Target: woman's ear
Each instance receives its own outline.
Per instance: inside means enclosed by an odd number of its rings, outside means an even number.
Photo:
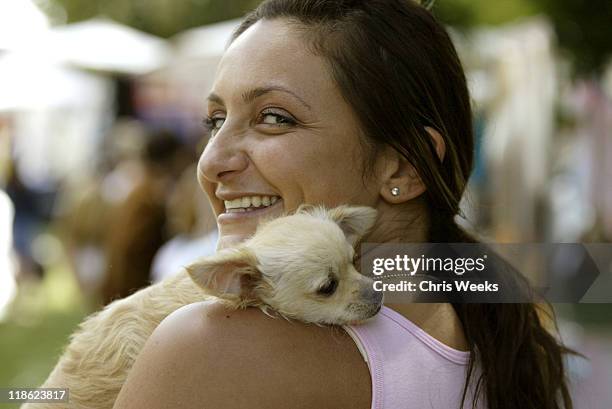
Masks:
[[[446,149],[446,145],[443,137],[438,131],[433,128],[429,127],[425,127],[425,129],[429,134],[433,140],[437,155],[441,162],[444,160]]]
[[[390,149],[387,154],[385,165],[386,176],[380,192],[381,196],[388,202],[393,204],[402,203],[413,199],[419,196],[425,192],[426,188],[414,166],[410,163],[399,153],[395,149]],[[438,156],[442,162],[445,155],[446,148],[444,140],[441,134],[431,127],[425,127],[426,132],[431,136]]]

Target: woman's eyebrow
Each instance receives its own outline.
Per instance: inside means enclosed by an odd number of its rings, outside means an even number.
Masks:
[[[312,110],[311,106],[302,99],[302,98],[292,91],[288,89],[281,86],[266,86],[264,87],[258,87],[245,92],[242,95],[243,101],[246,103],[250,103],[257,98],[274,91],[287,93],[291,95],[299,101],[306,107],[310,110]],[[215,93],[211,93],[206,100],[213,102],[224,105],[223,99]]]

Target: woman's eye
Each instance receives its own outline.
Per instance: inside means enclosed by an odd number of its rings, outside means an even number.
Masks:
[[[204,119],[203,124],[205,128],[207,133],[208,133],[212,136],[223,126],[225,119],[224,117],[214,116],[209,116]]]
[[[295,125],[296,121],[292,118],[288,116],[281,114],[277,112],[269,111],[263,111],[261,115],[261,123],[269,125],[280,125],[284,126]]]
[[[272,110],[264,110],[260,115],[257,123],[267,125],[279,126],[283,127],[295,125],[297,121],[291,117]],[[204,118],[203,125],[207,134],[212,137],[221,129],[226,119],[224,116],[216,115],[212,115]]]

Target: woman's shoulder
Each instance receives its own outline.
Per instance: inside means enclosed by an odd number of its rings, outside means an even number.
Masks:
[[[371,407],[370,380],[368,369],[352,339],[340,327],[321,327],[267,316],[257,308],[231,310],[219,303],[207,301],[185,306],[171,314],[160,324],[149,339],[137,360],[118,398],[116,408],[153,408],[169,407],[182,408],[201,407],[204,402],[211,407],[237,408],[314,407]]]

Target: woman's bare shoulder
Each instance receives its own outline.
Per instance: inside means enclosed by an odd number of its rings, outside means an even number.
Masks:
[[[322,327],[276,318],[270,318],[258,309],[231,310],[216,302],[202,302],[183,307],[168,316],[158,327],[146,343],[118,397],[115,408],[154,408],[171,407],[180,409],[208,407],[239,408],[334,407],[369,408],[371,401],[370,377],[367,367],[354,343],[342,329],[337,327]]]

